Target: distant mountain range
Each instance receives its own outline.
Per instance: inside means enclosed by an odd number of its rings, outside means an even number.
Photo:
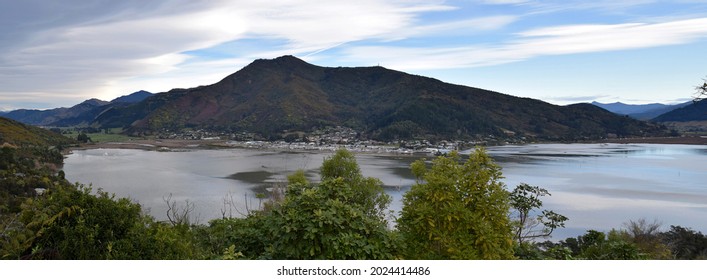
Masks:
[[[267,138],[279,138],[286,134],[299,131],[306,132],[327,126],[345,126],[358,130],[364,137],[383,140],[423,138],[428,139],[463,139],[525,137],[552,140],[596,139],[611,136],[653,136],[665,134],[665,129],[660,126],[616,115],[588,104],[558,106],[537,100],[517,97],[471,87],[449,84],[435,79],[413,75],[380,67],[330,68],[311,65],[291,55],[269,60],[257,60],[215,84],[188,89],[176,89],[149,97],[142,101],[127,106],[110,108],[96,117],[91,125],[99,127],[124,127],[131,134],[152,134],[198,128],[225,131],[249,131]]]
[[[633,118],[641,120],[650,120],[669,112],[692,104],[692,102],[688,102],[671,105],[656,103],[636,105],[626,104],[620,102],[612,103],[606,103],[592,102],[591,104],[620,115],[626,115]]]
[[[27,124],[43,126],[78,126],[91,124],[100,113],[111,108],[121,107],[141,101],[154,94],[144,91],[139,91],[128,95],[119,97],[111,101],[104,101],[96,99],[90,99],[69,108],[60,108],[45,110],[33,110],[23,109],[7,112],[1,116],[22,122]]]

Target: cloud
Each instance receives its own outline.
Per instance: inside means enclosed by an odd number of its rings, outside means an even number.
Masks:
[[[443,22],[441,23],[415,26],[404,30],[399,30],[392,36],[400,38],[417,37],[424,37],[426,38],[438,36],[450,37],[455,36],[469,36],[477,32],[488,31],[500,29],[518,20],[518,16],[506,15],[498,15],[496,16],[491,16],[467,19]]]
[[[517,33],[515,38],[506,41],[506,43],[443,48],[439,46],[427,47],[371,46],[364,46],[349,48],[343,52],[351,60],[359,61],[363,60],[373,64],[380,63],[387,67],[402,70],[419,70],[442,69],[485,66],[502,64],[530,59],[534,57],[624,50],[684,44],[707,38],[707,18],[690,19],[651,24],[643,23],[631,23],[607,25],[571,25],[539,28]]]
[[[589,10],[596,11],[606,14],[624,14],[631,9],[656,3],[656,0],[624,0],[620,1],[612,0],[596,0],[592,1],[576,0],[543,0],[541,1],[526,1],[518,4],[523,4],[531,9],[531,14],[542,14],[563,12],[584,10],[585,11]]]
[[[551,100],[563,104],[567,104],[567,103],[571,104],[581,102],[588,102],[600,100],[609,98],[610,100],[614,100],[615,98],[614,96],[604,95],[588,95],[584,96],[547,96],[542,99],[545,100]]]
[[[512,47],[525,50],[530,54],[563,54],[606,51],[632,49],[682,44],[691,42],[697,39],[707,37],[707,18],[692,19],[653,24],[635,23],[608,25],[579,25],[544,28],[524,32],[519,34],[522,38]]]
[[[513,4],[518,4],[523,3],[530,2],[530,0],[481,0],[480,2],[484,4],[498,5]]]
[[[91,97],[110,99],[140,89],[159,91],[212,83],[237,70],[254,59],[293,54],[319,64],[380,65],[400,70],[450,69],[504,64],[544,56],[624,50],[691,43],[707,37],[707,18],[700,17],[685,19],[683,14],[651,20],[633,20],[615,24],[565,25],[546,26],[548,21],[536,22],[536,14],[556,11],[590,9],[592,17],[596,11],[622,11],[654,2],[646,0],[611,1],[566,1],[480,0],[460,2],[436,1],[367,0],[353,1],[306,1],[302,0],[266,1],[253,0],[233,1],[222,0],[208,1],[173,0],[149,1],[70,0],[62,1],[25,0],[21,1],[4,1],[0,16],[0,108],[13,107],[12,100],[24,102],[32,98],[57,101],[59,106],[68,106]],[[519,31],[526,22],[536,27]],[[490,7],[480,4],[513,6]],[[506,9],[504,14],[498,14],[500,8]]]
[[[31,96],[30,92],[56,93],[67,99],[91,97],[110,89],[114,80],[132,76],[169,71],[174,66],[184,61],[187,57],[179,53],[190,49],[207,47],[223,40],[231,40],[243,33],[243,26],[234,10],[203,7],[187,12],[180,12],[168,9],[169,13],[155,14],[148,12],[132,12],[121,7],[103,12],[97,11],[98,16],[88,16],[83,14],[87,8],[81,6],[55,11],[60,14],[73,15],[76,9],[82,12],[76,14],[84,16],[69,20],[56,20],[58,26],[46,25],[30,16],[30,22],[20,25],[28,33],[15,44],[11,39],[4,38],[8,46],[0,58],[0,80],[3,95],[24,95]],[[32,12],[34,7],[19,7],[20,11]],[[116,16],[130,12],[130,17]],[[155,6],[158,11],[164,10]]]
[[[126,94],[115,90],[121,81],[137,81],[136,77],[151,77],[156,79],[159,74],[179,76],[180,68],[186,65],[199,67],[192,63],[195,57],[187,52],[208,48],[229,42],[246,39],[266,39],[281,40],[282,44],[276,48],[243,55],[241,59],[254,59],[260,53],[272,53],[305,55],[350,42],[374,38],[383,40],[400,30],[414,25],[416,16],[420,13],[455,9],[437,2],[393,1],[374,0],[322,2],[292,0],[275,2],[251,1],[194,1],[178,0],[156,1],[80,1],[57,4],[30,0],[8,3],[0,13],[0,32],[0,94],[8,97],[33,92],[55,93],[59,95],[91,97]],[[212,77],[214,70],[204,74],[192,73],[204,77]],[[78,100],[64,102],[67,106]]]

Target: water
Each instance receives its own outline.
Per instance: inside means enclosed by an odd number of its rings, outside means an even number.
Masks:
[[[522,182],[547,188],[553,196],[544,199],[546,207],[569,217],[566,227],[555,232],[554,239],[577,236],[588,229],[605,230],[621,227],[624,222],[641,218],[662,220],[666,230],[668,225],[680,225],[707,233],[707,146],[667,145],[569,144],[543,144],[537,145],[491,147],[487,150],[503,168],[504,182],[511,188]],[[64,169],[67,179],[93,185],[122,197],[128,197],[144,205],[151,215],[164,220],[167,206],[163,199],[172,193],[172,200],[182,203],[187,200],[195,204],[195,211],[202,222],[221,217],[223,212],[237,214],[257,207],[260,201],[254,196],[273,184],[283,183],[286,175],[302,168],[313,182],[319,178],[318,170],[324,158],[332,153],[278,152],[239,149],[217,150],[197,150],[186,152],[162,152],[122,149],[77,150],[65,160]],[[364,175],[381,179],[393,200],[390,209],[400,211],[402,196],[414,182],[408,166],[419,157],[407,156],[361,154],[356,157]],[[224,199],[235,203],[235,207],[226,206]]]
[[[641,219],[663,221],[665,231],[669,225],[679,225],[707,232],[707,146],[671,145],[567,144],[537,145],[493,147],[489,149],[490,154],[496,158],[502,166],[506,184],[512,187],[522,182],[543,187],[549,190],[552,196],[544,199],[546,207],[569,217],[566,227],[555,234],[556,238],[572,237],[583,233],[588,229],[608,230],[621,227],[626,221]]]
[[[167,206],[165,199],[171,194],[171,199],[182,206],[187,200],[195,205],[195,211],[201,222],[222,217],[225,211],[236,216],[258,207],[260,200],[256,198],[256,193],[266,193],[266,188],[286,181],[286,176],[298,170],[304,170],[311,181],[317,181],[319,177],[319,168],[325,157],[333,155],[333,153],[275,152],[241,149],[211,150],[196,150],[184,152],[164,152],[124,149],[95,149],[75,151],[65,159],[64,169],[67,180],[89,184],[115,194],[119,197],[128,197],[141,204],[152,215],[161,220],[166,219]],[[357,160],[364,175],[379,178],[386,186],[386,190],[394,199],[390,209],[402,209],[400,202],[403,194],[413,182],[412,175],[407,168],[415,158],[371,155],[358,155]],[[228,202],[232,202],[235,207],[228,206],[224,199]]]

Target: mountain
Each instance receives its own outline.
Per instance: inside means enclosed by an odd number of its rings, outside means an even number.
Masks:
[[[57,133],[44,129],[24,124],[4,117],[0,117],[0,145],[7,143],[15,146],[36,145],[48,146],[65,145],[76,142],[73,140],[65,137]]]
[[[607,110],[614,113],[622,115],[628,115],[638,113],[640,113],[651,110],[660,109],[668,106],[660,103],[644,104],[640,105],[626,104],[620,102],[610,103],[600,103],[595,101],[591,103],[591,104]]]
[[[45,126],[69,126],[86,125],[91,123],[97,115],[110,108],[139,102],[152,95],[151,93],[144,91],[139,91],[128,95],[119,97],[109,102],[96,99],[90,99],[69,108],[60,108],[45,110],[32,110],[22,109],[9,112],[4,115],[5,117],[19,121],[27,124]]]
[[[52,123],[49,125],[62,127],[71,126],[88,126],[99,116],[103,113],[111,110],[114,108],[121,108],[136,103],[140,102],[154,94],[143,90],[128,95],[122,96],[112,100],[106,104],[91,109],[83,112],[82,113],[70,118],[65,118]]]
[[[117,98],[110,101],[111,104],[122,103],[136,103],[141,101],[155,94],[142,90],[141,90],[131,94],[122,96]]]
[[[31,125],[39,125],[43,126],[50,125],[55,122],[63,119],[75,117],[94,108],[107,104],[108,102],[96,99],[90,99],[69,108],[60,108],[45,110],[34,110],[22,109],[11,111],[4,115],[5,117]]]
[[[589,104],[559,106],[527,98],[521,98],[481,89],[445,83],[435,79],[413,75],[380,67],[330,68],[311,65],[291,55],[269,60],[257,60],[235,73],[214,84],[188,89],[178,89],[155,95],[135,104],[106,111],[96,118],[95,126],[110,127],[117,126],[130,127],[129,132],[136,134],[152,134],[189,128],[200,128],[227,131],[247,131],[257,133],[264,137],[277,138],[294,131],[311,131],[317,128],[341,125],[358,130],[365,137],[384,140],[420,138],[435,139],[441,138],[470,139],[492,137],[530,137],[559,140],[569,140],[605,137],[612,134],[620,136],[645,136],[662,134],[665,130],[659,126],[619,116]]]
[[[693,103],[691,102],[692,101],[673,105],[667,105],[667,107],[651,110],[646,111],[641,113],[630,114],[629,116],[640,120],[650,120],[668,112],[688,106]]]
[[[643,104],[640,105],[626,104],[620,102],[610,103],[601,103],[594,101],[591,104],[620,115],[627,115],[630,117],[641,120],[649,120],[667,112],[690,105],[691,102],[669,105],[659,103]]]
[[[652,121],[659,122],[675,122],[698,121],[707,121],[707,100],[702,100],[697,102],[691,102],[691,104],[687,106],[680,108],[674,110],[661,115],[653,119]]]

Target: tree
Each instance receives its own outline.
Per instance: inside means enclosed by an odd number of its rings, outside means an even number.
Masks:
[[[504,188],[500,169],[486,153],[484,149],[480,148],[473,151],[465,163],[461,164],[459,154],[455,152],[434,159],[430,168],[421,160],[414,162],[411,167],[417,181],[404,196],[403,207],[397,226],[405,245],[404,256],[413,259],[513,259],[513,237],[508,216],[509,206],[508,192]]]
[[[273,210],[272,217],[269,221],[269,236],[276,236],[267,249],[266,258],[285,259],[392,259],[395,246],[393,237],[388,230],[384,220],[379,217],[369,215],[370,211],[357,202],[358,198],[354,189],[341,178],[327,179],[319,185],[289,185],[285,199],[281,205]]]
[[[694,102],[698,102],[706,98],[707,98],[707,78],[705,79],[703,79],[703,84],[699,86],[696,86],[696,95],[694,99]]]
[[[700,232],[684,227],[671,225],[669,231],[660,234],[663,241],[670,249],[675,259],[688,260],[692,260],[699,259],[703,260],[707,259],[707,237]]]
[[[631,260],[646,259],[646,255],[641,253],[639,249],[635,244],[631,242],[627,232],[614,230],[610,231],[608,235],[594,230],[589,230],[586,234],[577,238],[580,252],[577,258],[593,260]]]
[[[356,161],[354,154],[344,149],[336,151],[334,156],[325,158],[321,168],[321,178],[322,182],[338,178],[342,179],[344,183],[351,187],[356,199],[355,203],[359,204],[364,208],[368,215],[374,216],[381,218],[385,221],[387,207],[391,201],[391,197],[385,193],[382,182],[379,179],[371,177],[364,177]]]
[[[564,227],[564,222],[568,220],[567,217],[550,210],[543,210],[538,216],[530,217],[535,209],[540,209],[543,204],[541,197],[551,195],[547,190],[536,186],[532,186],[525,183],[521,183],[510,193],[510,205],[515,214],[514,227],[514,238],[518,244],[537,238],[544,237],[549,237],[556,228]]]
[[[3,258],[62,259],[186,259],[196,257],[195,248],[186,228],[182,231],[162,223],[154,222],[153,218],[144,215],[139,204],[134,203],[125,198],[115,199],[114,196],[99,190],[96,195],[92,194],[92,188],[76,185],[59,185],[47,190],[44,195],[35,199],[27,199],[19,216],[24,229],[13,232],[12,240],[17,241],[17,246],[12,246],[14,250],[10,251],[1,250]]]
[[[260,259],[390,259],[397,257],[398,237],[388,229],[385,212],[391,199],[384,191],[380,180],[363,176],[353,154],[345,150],[339,150],[332,156],[325,159],[321,168],[321,182],[317,184],[308,181],[303,171],[298,171],[288,177],[288,182],[283,198],[277,201],[268,202],[263,210],[253,211],[244,219],[223,219],[210,222],[209,227],[202,230],[200,235],[205,247],[214,255],[232,255],[240,252],[243,258]]]
[[[312,184],[308,182],[301,171],[289,177],[289,182],[284,200],[273,208],[269,222],[269,236],[277,236],[267,249],[267,258],[284,259],[389,259],[393,258],[396,246],[395,239],[388,229],[384,213],[391,199],[383,190],[381,180],[363,177],[353,154],[345,150],[338,150],[335,155],[324,160],[321,170],[321,184]]]
[[[624,224],[625,229],[632,241],[638,247],[641,252],[646,254],[649,259],[668,259],[673,258],[669,248],[662,241],[660,234],[660,228],[662,224],[658,221],[648,222],[643,218],[642,218],[635,221],[631,220],[625,223]]]
[[[82,143],[86,143],[91,142],[91,138],[84,132],[81,132],[77,137],[77,141],[81,142]]]

